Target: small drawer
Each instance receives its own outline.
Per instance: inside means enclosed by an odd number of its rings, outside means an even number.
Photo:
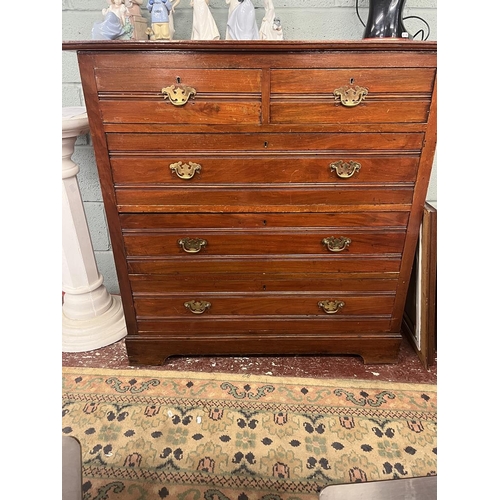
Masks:
[[[314,69],[298,71],[284,69],[271,71],[271,123],[282,124],[357,124],[426,123],[430,107],[430,99],[436,72],[431,68],[416,69],[412,68],[366,69],[350,68],[352,69]]]
[[[280,295],[268,293],[262,294],[225,294],[221,295],[208,293],[193,296],[191,293],[179,294],[175,296],[150,297],[135,297],[134,302],[135,308],[138,318],[157,317],[157,318],[183,316],[209,317],[220,316],[258,316],[262,315],[285,316],[314,316],[335,317],[355,315],[390,315],[394,304],[394,294],[362,295],[339,293],[333,291],[328,294],[307,294],[295,293],[288,295]]]
[[[115,191],[118,212],[187,212],[288,212],[336,212],[341,206],[350,207],[344,211],[348,211],[355,205],[358,211],[381,208],[380,205],[385,205],[386,210],[395,205],[402,210],[411,207],[413,192],[412,186],[337,187],[320,185],[315,187],[298,187],[291,185],[266,185],[259,188],[243,185],[228,187],[194,186],[188,193],[182,186],[169,188],[153,187],[133,188],[118,187]]]
[[[335,256],[340,255],[367,255],[386,254],[401,255],[406,235],[403,230],[395,231],[382,230],[378,232],[372,231],[356,232],[349,229],[337,232],[312,230],[305,232],[301,227],[288,231],[234,231],[212,230],[200,228],[191,230],[177,230],[160,233],[156,232],[124,233],[125,252],[129,257],[142,256],[169,256],[184,255],[187,260],[196,254],[205,256],[268,255],[307,255],[314,254]]]
[[[112,156],[110,160],[114,181],[116,185],[137,184],[178,184],[182,185],[222,183],[226,184],[243,183],[328,183],[348,184],[353,183],[382,183],[415,182],[419,159],[418,156],[370,156],[348,155],[336,156],[319,154],[308,156],[246,156],[242,157],[228,156],[201,156],[193,154],[184,154],[176,156]]]
[[[164,58],[165,67],[145,68],[142,61],[132,61],[125,73],[126,77],[122,78],[117,77],[115,67],[96,67],[96,82],[99,93],[99,103],[103,124],[200,124],[217,125],[261,124],[261,70],[181,68],[171,67]]]
[[[253,133],[217,133],[169,134],[161,133],[149,134],[108,132],[106,136],[109,150],[112,156],[122,152],[133,153],[146,152],[150,154],[159,152],[180,155],[180,160],[189,152],[201,152],[205,153],[224,152],[229,152],[247,155],[251,153],[268,154],[276,152],[289,154],[294,151],[333,153],[345,155],[345,152],[368,151],[380,152],[411,151],[418,152],[422,148],[424,134],[419,132],[407,133],[375,133],[371,132],[359,133]]]

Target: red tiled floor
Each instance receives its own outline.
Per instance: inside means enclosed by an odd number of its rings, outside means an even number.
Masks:
[[[383,365],[365,365],[359,356],[307,356],[265,357],[174,357],[167,359],[166,363],[160,367],[145,366],[141,368],[159,370],[192,371],[203,372],[245,373],[263,375],[327,378],[342,378],[375,379],[396,382],[425,383],[437,383],[437,363],[426,370],[408,341],[404,337],[398,363]],[[125,342],[122,340],[111,345],[92,351],[77,353],[62,353],[62,366],[68,366],[115,368],[125,368],[129,366],[126,353]],[[129,367],[134,370],[142,367]]]

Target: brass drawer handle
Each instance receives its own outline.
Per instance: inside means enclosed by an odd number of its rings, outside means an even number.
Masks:
[[[211,303],[206,301],[200,300],[202,301],[190,300],[192,301],[185,302],[184,305],[188,310],[194,314],[202,314],[208,310],[211,306]]]
[[[318,301],[318,306],[323,309],[323,311],[327,314],[335,314],[339,312],[345,305],[344,301],[336,300],[333,301],[327,300],[323,301]]]
[[[200,252],[202,248],[206,246],[208,241],[200,238],[187,238],[179,239],[178,242],[179,246],[187,253],[196,253]]]
[[[343,178],[348,178],[352,177],[355,173],[360,171],[361,165],[360,163],[353,161],[349,161],[347,162],[340,160],[336,162],[333,162],[329,165],[332,172],[336,173],[338,177]]]
[[[175,172],[177,176],[181,179],[188,180],[192,178],[196,173],[200,173],[202,168],[201,165],[193,162],[185,163],[181,161],[169,165],[173,174]]]
[[[346,249],[351,244],[351,239],[342,236],[338,237],[331,236],[322,240],[322,243],[326,246],[329,251],[334,252],[340,252]]]
[[[353,87],[346,86],[335,89],[333,93],[336,100],[340,98],[341,104],[347,107],[353,107],[358,105],[365,99],[368,94],[368,89],[358,86]]]
[[[181,106],[186,104],[190,97],[194,97],[196,94],[196,90],[192,87],[184,85],[171,85],[161,89],[161,93],[164,95],[164,99],[169,99],[170,103],[176,106]]]

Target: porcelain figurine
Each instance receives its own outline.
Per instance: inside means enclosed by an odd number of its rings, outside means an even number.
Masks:
[[[171,39],[170,30],[169,17],[172,7],[170,0],[148,0],[148,10],[151,14],[151,27],[153,34],[151,39],[156,41],[169,40]]]
[[[193,22],[191,40],[220,40],[220,34],[212,14],[209,9],[209,0],[191,0],[190,4],[193,8]]]
[[[109,7],[102,9],[102,13],[105,17],[103,21],[94,23],[92,30],[92,39],[97,40],[104,40],[125,39],[130,38],[133,31],[133,28],[127,20],[128,10],[125,4],[125,0],[108,0]]]
[[[256,23],[255,8],[251,0],[239,0],[239,4],[234,9],[228,19],[227,25],[230,39],[237,40],[255,40],[259,39],[259,31]]]
[[[265,13],[262,22],[259,32],[260,39],[265,40],[284,40],[283,32],[281,24],[280,19],[276,17],[273,2],[272,0],[264,0]]]
[[[235,8],[239,5],[240,1],[238,0],[224,0],[227,2],[225,3],[229,5],[228,12],[228,20]],[[229,30],[226,23],[226,32],[225,39],[227,40],[231,39],[230,37]]]

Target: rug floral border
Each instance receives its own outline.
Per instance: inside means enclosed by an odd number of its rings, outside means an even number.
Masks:
[[[223,498],[284,500],[317,498],[318,490],[329,484],[414,477],[437,474],[437,386],[430,384],[411,384],[345,379],[321,379],[211,373],[158,371],[139,369],[94,369],[65,367],[63,371],[63,434],[75,436],[82,444],[85,500],[101,498],[142,498],[129,492],[141,491],[145,498]]]

